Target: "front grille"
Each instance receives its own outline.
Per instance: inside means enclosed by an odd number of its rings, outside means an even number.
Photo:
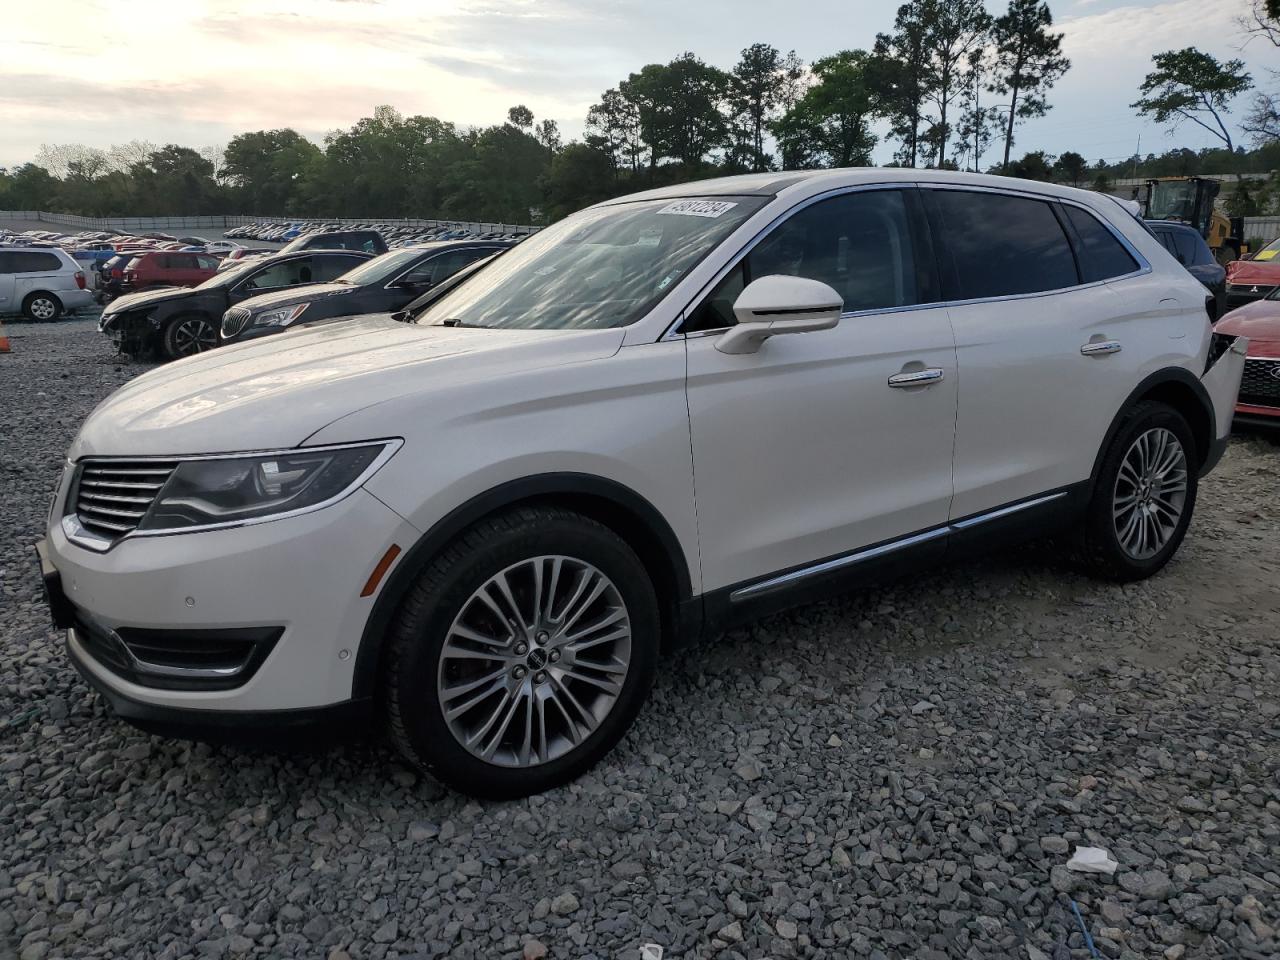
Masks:
[[[1260,359],[1248,358],[1245,363],[1239,394],[1239,402],[1253,405],[1280,406],[1280,359]]]
[[[242,307],[233,307],[224,314],[221,329],[222,337],[228,340],[237,336],[247,327],[252,315],[249,309]]]
[[[73,493],[73,510],[80,522],[89,532],[113,541],[135,529],[178,464],[177,460],[87,460],[80,466]]]
[[[1273,284],[1259,284],[1240,283],[1236,284],[1227,284],[1227,294],[1237,297],[1264,298],[1275,288]]]

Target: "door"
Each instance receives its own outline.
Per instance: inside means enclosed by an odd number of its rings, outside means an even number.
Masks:
[[[925,189],[955,333],[960,384],[955,456],[953,519],[969,518],[1004,506],[1050,494],[1089,477],[1103,437],[1130,390],[1142,378],[1135,373],[1140,353],[1125,303],[1104,280],[1137,272],[1140,265],[1112,231],[1088,210],[1032,197],[977,190]]]
[[[747,583],[943,525],[948,515],[956,405],[955,346],[946,309],[938,304],[932,258],[915,189],[851,191],[801,208],[763,237],[686,316],[687,385],[704,587],[708,590]],[[733,324],[732,304],[747,282],[770,273],[803,276],[828,283],[843,297],[845,314],[834,329],[767,339],[756,353],[728,355],[715,349],[720,331]],[[915,373],[931,377],[914,385],[890,386],[891,377]]]

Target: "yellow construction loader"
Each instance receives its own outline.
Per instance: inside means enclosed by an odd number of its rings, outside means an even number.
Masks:
[[[1144,210],[1145,219],[1173,221],[1188,224],[1200,232],[1220,263],[1225,264],[1239,258],[1248,251],[1243,234],[1244,229],[1243,218],[1238,217],[1230,218],[1215,210],[1215,202],[1221,186],[1219,181],[1200,176],[1155,178],[1147,180],[1147,197]]]

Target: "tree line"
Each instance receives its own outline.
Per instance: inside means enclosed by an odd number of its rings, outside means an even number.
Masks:
[[[134,142],[103,151],[78,145],[45,146],[32,162],[0,173],[0,208],[56,210],[102,216],[199,213],[365,217],[428,217],[520,223],[549,222],[585,205],[638,189],[725,174],[868,164],[885,130],[897,165],[979,170],[1105,187],[1110,180],[1166,166],[1165,158],[1133,159],[1128,173],[1068,150],[1056,158],[1037,151],[1014,158],[1020,127],[1050,110],[1049,92],[1070,67],[1044,0],[1010,0],[1003,15],[992,17],[981,0],[908,0],[869,49],[846,49],[808,63],[765,42],[748,46],[734,65],[724,70],[687,51],[665,64],[648,64],[610,88],[588,110],[582,139],[564,143],[555,120],[538,121],[525,105],[512,107],[503,123],[477,129],[381,106],[347,130],[332,131],[319,146],[291,129],[245,132],[223,146],[199,150]],[[1191,123],[1224,140],[1222,151],[1180,152],[1181,166],[1228,159],[1234,171],[1246,155],[1230,138],[1231,101],[1255,87],[1238,59],[1222,62],[1193,48],[1157,54],[1133,109],[1172,129]],[[1244,128],[1263,145],[1280,135],[1277,99],[1258,92]],[[1280,47],[1276,0],[1253,0],[1252,17],[1240,26]]]

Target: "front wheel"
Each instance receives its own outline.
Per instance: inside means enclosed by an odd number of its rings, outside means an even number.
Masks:
[[[215,348],[218,344],[218,333],[212,322],[207,316],[193,314],[179,317],[169,323],[164,331],[163,338],[164,351],[169,360],[189,356]]]
[[[1147,578],[1163,568],[1181,545],[1193,514],[1197,492],[1196,446],[1186,419],[1175,409],[1161,402],[1143,402],[1132,411],[1111,442],[1104,457],[1086,519],[1086,565],[1092,573],[1121,583]]]
[[[645,568],[627,544],[601,524],[570,511],[543,507],[518,509],[477,523],[430,563],[413,585],[392,625],[383,675],[383,699],[390,738],[409,762],[464,792],[497,799],[524,796],[567,782],[589,769],[620,740],[645,702],[656,668],[660,626],[656,594]]]
[[[27,296],[22,303],[22,313],[30,320],[41,322],[47,322],[55,320],[60,316],[63,310],[63,304],[55,295],[45,292],[36,292]]]

